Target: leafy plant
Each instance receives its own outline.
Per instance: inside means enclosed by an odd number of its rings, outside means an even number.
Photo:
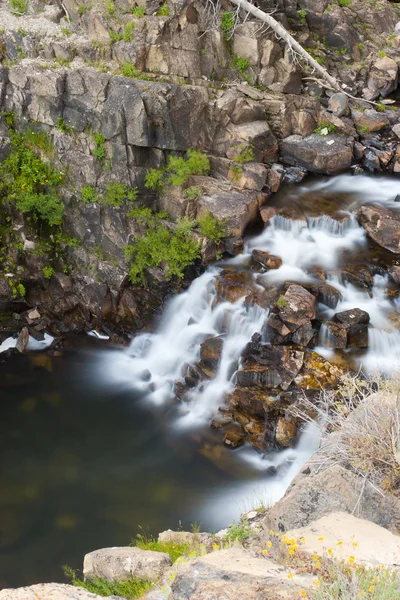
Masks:
[[[66,122],[65,124],[64,118],[60,117],[59,117],[56,122],[56,126],[57,130],[61,131],[65,133],[71,133],[75,131],[75,129],[73,126],[69,126]]]
[[[82,188],[80,196],[80,200],[85,203],[93,203],[97,201],[98,199],[97,193],[95,188],[91,186],[87,185],[86,185]]]
[[[386,105],[382,103],[378,103],[378,105],[376,107],[376,111],[379,112],[385,112],[386,110]]]
[[[226,229],[225,224],[217,219],[207,210],[207,214],[202,218],[198,219],[198,222],[200,234],[208,239],[210,239],[217,243],[226,235]]]
[[[144,282],[144,273],[147,268],[165,266],[165,278],[170,281],[173,277],[182,278],[184,269],[195,261],[200,255],[200,246],[192,237],[191,232],[196,223],[185,218],[179,219],[175,229],[167,228],[159,215],[155,215],[147,221],[147,230],[135,240],[134,244],[126,246],[125,251],[126,257],[133,260],[129,272],[131,283],[137,283]]]
[[[351,0],[339,0],[339,5],[342,7],[349,7],[351,4]]]
[[[92,155],[97,158],[102,165],[104,164],[105,158],[105,136],[99,133],[95,133],[94,132],[93,137],[95,143],[95,147],[91,152]]]
[[[43,274],[46,279],[50,279],[54,273],[54,269],[50,266],[45,266],[43,269]]]
[[[186,197],[190,200],[194,200],[198,198],[202,195],[202,191],[200,187],[196,186],[190,186],[183,192]]]
[[[224,32],[224,37],[227,42],[232,36],[235,23],[235,18],[234,13],[229,11],[230,12],[224,12],[222,13],[220,29]]]
[[[164,2],[159,9],[157,13],[159,17],[160,16],[169,16],[169,10],[167,2]]]
[[[378,54],[379,57],[382,58],[386,57],[387,55],[385,51],[379,51]]]
[[[174,186],[181,186],[185,184],[188,178],[192,175],[200,175],[208,173],[210,166],[208,158],[205,154],[198,150],[187,150],[187,158],[170,156],[168,161],[167,168],[169,175],[166,181]]]
[[[114,0],[106,0],[105,5],[109,15],[113,15],[114,14],[116,9],[115,10]]]
[[[123,33],[118,33],[113,29],[111,28],[109,32],[110,38],[110,44],[112,45],[120,41],[122,41],[124,36]]]
[[[232,542],[235,541],[243,541],[248,538],[252,534],[252,530],[246,518],[237,523],[233,522],[228,529],[227,535],[227,539]]]
[[[100,578],[96,578],[84,580],[79,578],[76,571],[67,566],[63,566],[64,572],[70,579],[72,585],[83,588],[90,592],[104,597],[111,596],[116,596],[132,600],[141,597],[150,590],[153,582],[141,580],[137,578],[126,581],[115,583]]]
[[[254,150],[251,145],[248,145],[244,144],[238,147],[239,153],[235,156],[233,158],[234,162],[241,164],[242,164],[253,161],[255,156],[254,154]]]
[[[164,173],[163,169],[150,169],[146,175],[145,180],[145,187],[157,191],[161,191],[164,186]]]
[[[121,74],[125,77],[129,77],[133,79],[137,79],[139,77],[140,73],[140,72],[133,64],[129,62],[126,62],[122,65],[121,70]]]
[[[287,300],[282,296],[280,296],[275,303],[275,306],[278,308],[285,308],[288,304]]]
[[[112,206],[119,207],[123,205],[125,199],[131,202],[137,199],[138,192],[137,188],[128,188],[128,186],[123,184],[119,182],[116,182],[107,184],[105,188],[104,203]]]
[[[144,550],[149,550],[166,553],[170,556],[172,563],[173,563],[179,558],[189,554],[194,550],[194,546],[188,543],[171,541],[167,542],[160,542],[144,534],[138,534],[135,540],[132,540],[132,545]]]
[[[302,24],[306,24],[307,11],[304,9],[300,9],[298,12],[298,13],[300,17],[300,21]]]
[[[131,42],[133,38],[133,31],[136,25],[133,21],[129,23],[128,23],[125,28],[123,34],[123,40],[126,42]]]
[[[135,17],[140,18],[144,17],[145,15],[145,8],[141,6],[136,6],[131,12]]]
[[[337,128],[336,126],[325,121],[322,121],[314,131],[315,134],[322,135],[328,135],[328,134],[336,132]]]
[[[27,10],[27,0],[9,0],[10,11],[18,16],[25,14]]]
[[[234,58],[234,63],[241,73],[248,68],[249,64],[249,60],[245,58],[235,55]]]

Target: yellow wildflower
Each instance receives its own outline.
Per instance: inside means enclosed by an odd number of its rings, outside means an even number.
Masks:
[[[302,589],[300,593],[303,597],[307,597],[307,591],[303,590]]]
[[[312,583],[315,585],[318,585],[316,586],[320,585],[320,580],[318,579],[314,579]]]
[[[348,562],[349,564],[353,564],[355,560],[355,558],[352,554],[350,557],[349,555]]]
[[[275,536],[275,532],[272,530],[269,531],[270,536]]]
[[[215,550],[219,549],[219,545],[215,543],[213,543],[212,546],[213,549]]]
[[[292,579],[295,575],[294,573],[289,573],[287,577],[288,579]]]
[[[304,537],[300,538],[300,542],[303,543],[307,542],[306,541],[306,539],[307,538]]]
[[[270,548],[272,547],[272,542],[270,541],[268,541],[266,545],[269,549]]]
[[[322,536],[318,538],[318,541],[323,541],[324,539],[324,537]]]
[[[343,544],[343,542],[342,541],[338,541],[337,544],[339,546]]]
[[[353,547],[355,548],[359,546],[359,544],[358,543],[353,541],[352,544]]]
[[[332,555],[333,549],[331,548],[330,547],[327,551],[328,554],[331,555]]]
[[[372,593],[373,591],[374,593],[375,588],[375,587],[376,586],[370,585],[368,589],[368,591]]]
[[[320,563],[319,561],[315,563],[315,568],[318,569],[321,567],[321,561]]]
[[[268,555],[268,550],[264,549],[263,552],[264,555]]]
[[[293,555],[295,554],[295,550],[294,550],[291,548],[289,548],[288,553],[289,555]]]
[[[319,557],[318,555],[314,555],[312,558],[313,561],[318,561]]]

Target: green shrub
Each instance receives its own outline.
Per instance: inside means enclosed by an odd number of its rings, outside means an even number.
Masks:
[[[50,266],[47,266],[43,268],[43,274],[46,279],[50,279],[54,273],[54,269]]]
[[[200,187],[196,186],[191,186],[185,190],[183,192],[186,197],[190,200],[194,200],[198,198],[202,195],[202,191]]]
[[[9,0],[9,3],[10,11],[14,14],[18,15],[25,14],[27,10],[27,0]]]
[[[32,213],[43,221],[47,222],[50,226],[59,225],[62,223],[64,212],[64,207],[57,195],[54,193],[42,193],[26,192],[19,195],[16,202],[16,206],[21,213]]]
[[[133,31],[135,27],[135,23],[133,21],[127,24],[125,28],[123,34],[123,40],[126,42],[131,42],[133,38]]]
[[[300,9],[298,12],[298,13],[300,17],[300,21],[302,24],[306,24],[307,11],[304,9]]]
[[[235,55],[234,58],[234,63],[241,73],[248,68],[249,64],[249,60],[245,58]]]
[[[164,186],[164,173],[163,169],[150,169],[146,175],[145,180],[145,187],[151,189],[158,191],[162,190]]]
[[[85,14],[86,12],[91,10],[91,5],[85,6],[87,5],[82,4],[78,6],[78,11],[81,16]]]
[[[135,17],[140,18],[144,17],[145,15],[145,8],[141,6],[136,6],[131,12]]]
[[[115,8],[114,1],[112,0],[106,0],[105,5],[109,15],[113,15],[114,14],[116,9]]]
[[[64,118],[60,117],[61,118],[58,118],[56,122],[56,126],[57,130],[61,131],[65,133],[71,133],[75,131],[75,129],[73,126],[69,126],[66,122],[65,124]]]
[[[139,283],[144,281],[145,270],[152,267],[159,267],[166,264],[165,277],[167,281],[174,277],[182,278],[184,269],[195,261],[200,255],[200,246],[192,237],[191,232],[196,223],[184,218],[179,220],[175,229],[167,228],[159,215],[154,215],[147,223],[147,229],[144,234],[138,237],[132,245],[128,245],[125,249],[126,257],[133,260],[130,268],[129,275],[132,283]]]
[[[125,77],[129,77],[133,79],[137,79],[140,75],[140,71],[131,63],[130,62],[126,62],[122,65],[121,70],[121,74]]]
[[[247,162],[250,162],[254,160],[254,149],[249,145],[244,144],[238,147],[239,152],[233,159],[236,163],[243,164]]]
[[[280,296],[275,303],[275,306],[279,308],[284,308],[288,305],[288,301],[282,296]]]
[[[223,12],[222,15],[220,28],[224,33],[224,37],[227,42],[232,36],[235,23],[235,17],[233,12]]]
[[[338,128],[334,125],[324,121],[323,123],[322,121],[314,131],[315,134],[322,135],[327,135],[327,134],[334,133],[337,129]],[[324,129],[325,131],[326,129],[327,133],[325,133]]]
[[[342,7],[347,7],[351,5],[351,0],[339,0],[339,5]]]
[[[96,190],[93,186],[86,185],[82,188],[80,196],[80,200],[85,203],[92,203],[97,202],[98,198]]]
[[[252,534],[252,530],[247,520],[248,519],[244,519],[238,523],[238,524],[234,522],[229,526],[226,538],[231,542],[236,541],[243,541],[248,538]]]
[[[159,17],[160,16],[169,16],[169,10],[167,2],[164,2],[159,9],[157,13]]]
[[[379,57],[382,58],[386,57],[386,55],[387,55],[385,51],[379,51],[378,54]]]
[[[93,138],[95,143],[95,147],[92,151],[91,154],[98,159],[101,164],[103,165],[105,160],[105,138],[102,134],[98,133],[94,133]]]
[[[118,33],[113,29],[111,28],[109,32],[110,38],[110,43],[111,45],[123,40],[124,35],[122,34],[124,33]]]
[[[226,235],[226,229],[225,224],[217,219],[208,211],[206,215],[202,218],[198,219],[198,222],[200,234],[208,239],[210,239],[217,243]]]
[[[198,150],[187,150],[187,158],[170,156],[168,161],[167,168],[169,175],[166,181],[174,186],[181,186],[185,184],[188,178],[192,175],[200,175],[208,173],[210,168],[209,158],[205,154]]]
[[[64,570],[65,574],[70,578],[72,585],[83,588],[90,592],[104,597],[111,596],[116,596],[132,600],[141,597],[151,589],[152,583],[148,581],[141,580],[137,578],[116,583],[107,581],[103,579],[99,578],[90,579],[86,580],[80,579],[75,571],[65,565]]]
[[[137,188],[130,188],[126,185],[119,182],[116,182],[107,184],[105,188],[104,203],[113,206],[118,207],[122,206],[125,200],[131,202],[137,199],[138,192]]]
[[[376,107],[376,111],[381,112],[385,112],[386,110],[386,105],[382,103],[378,103],[378,105]]]

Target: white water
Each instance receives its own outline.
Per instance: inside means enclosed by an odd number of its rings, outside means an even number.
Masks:
[[[342,281],[338,268],[343,255],[367,250],[368,242],[365,231],[358,223],[353,212],[364,202],[377,202],[400,210],[400,204],[393,201],[400,188],[399,180],[381,180],[365,177],[340,176],[329,181],[298,189],[297,200],[301,200],[301,194],[322,192],[346,193],[350,195],[347,210],[341,211],[337,219],[328,215],[322,215],[293,220],[279,216],[273,218],[262,234],[248,241],[243,254],[228,261],[230,268],[246,271],[256,284],[280,285],[287,281],[319,283],[307,271],[312,266],[323,267],[327,273],[327,283],[341,292],[341,300],[335,309],[319,304],[318,311],[323,319],[331,319],[337,312],[358,308],[370,313],[369,350],[359,353],[359,366],[366,371],[380,369],[388,373],[400,365],[400,334],[389,315],[400,311],[400,303],[392,302],[386,295],[388,278],[375,275],[372,290],[361,289]],[[146,394],[147,401],[157,405],[173,401],[175,381],[184,381],[185,368],[199,360],[201,343],[208,337],[223,336],[223,352],[215,378],[201,383],[186,394],[185,401],[180,404],[180,415],[174,423],[177,428],[200,426],[207,422],[223,402],[224,395],[233,389],[235,369],[239,367],[241,353],[255,332],[260,332],[269,312],[258,307],[246,308],[243,298],[234,303],[216,301],[215,281],[222,267],[214,266],[193,282],[187,291],[175,297],[166,310],[156,333],[139,335],[132,342],[128,351],[123,355],[115,353],[108,357],[107,376],[111,383],[120,383],[137,388]],[[312,428],[307,428],[296,449],[282,452],[272,457],[261,457],[247,447],[236,452],[239,460],[247,461],[254,468],[265,470],[272,466],[278,468],[279,475],[265,488],[265,484],[241,484],[240,493],[236,489],[234,496],[242,501],[247,497],[262,495],[265,502],[270,503],[281,497],[291,480],[318,445],[318,437]],[[282,267],[261,274],[248,270],[251,252],[255,248],[269,252],[282,258]],[[327,357],[332,357],[334,352],[326,348],[328,332],[323,324],[320,333],[320,346],[315,350]],[[227,507],[225,494],[223,499],[209,499],[212,503],[220,502]],[[230,510],[237,510],[230,502]]]

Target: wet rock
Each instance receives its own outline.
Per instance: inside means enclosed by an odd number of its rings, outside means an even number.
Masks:
[[[328,348],[335,349],[343,349],[347,347],[347,331],[345,327],[340,323],[336,323],[332,321],[325,321],[322,326],[321,331],[324,331],[324,336],[323,345]]]
[[[16,348],[19,352],[24,353],[26,350],[29,340],[29,331],[27,327],[24,327],[19,334],[17,340],[16,344]]]
[[[304,357],[304,366],[294,380],[297,385],[303,389],[310,390],[320,390],[324,388],[335,387],[338,383],[340,378],[343,374],[343,370],[335,365],[331,363],[316,352],[307,350]]]
[[[334,287],[327,283],[321,283],[323,284],[318,283],[318,301],[330,308],[335,309],[337,305],[342,298],[341,292]]]
[[[300,183],[305,177],[307,173],[307,171],[303,169],[301,169],[297,167],[289,167],[285,172],[283,180],[283,183],[288,184]]]
[[[263,419],[267,416],[268,420],[273,418],[273,416],[283,414],[284,409],[289,405],[289,401],[286,397],[278,399],[273,396],[268,394],[264,389],[256,387],[243,387],[237,386],[233,392],[227,398],[227,404],[236,414],[237,410],[251,418]]]
[[[220,360],[223,346],[223,337],[214,337],[206,340],[201,344],[200,349],[200,366],[207,371],[211,371],[213,374],[216,371]]]
[[[291,338],[292,342],[301,346],[307,346],[311,341],[314,335],[314,331],[310,321],[300,326],[293,334],[292,332]]]
[[[350,168],[352,160],[352,154],[353,142],[342,135],[331,134],[327,136],[321,136],[314,134],[305,138],[295,135],[290,136],[280,142],[280,153],[282,162],[291,166],[302,167],[309,171],[324,174],[335,174]]]
[[[349,114],[349,109],[348,98],[345,93],[335,93],[330,97],[328,105],[328,110],[336,116],[340,118]]]
[[[313,277],[314,277],[319,280],[324,281],[326,280],[326,274],[325,269],[321,266],[318,265],[309,266],[306,270],[307,273]]]
[[[223,299],[233,303],[234,302],[243,297],[248,295],[253,292],[253,283],[249,275],[245,273],[226,272],[217,277],[215,284],[218,295]]]
[[[263,266],[268,270],[277,269],[282,265],[282,260],[280,257],[273,255],[268,252],[256,249],[252,250],[252,257],[254,261],[259,263]]]
[[[342,272],[342,276],[345,281],[350,283],[356,286],[364,288],[371,288],[373,283],[373,278],[370,269],[368,265],[348,265]]]
[[[374,241],[391,252],[396,254],[400,254],[400,215],[395,211],[384,207],[369,205],[360,207],[358,214],[358,218],[360,223]]]
[[[347,346],[357,348],[368,348],[368,324],[358,324],[352,326],[348,329],[347,336]]]
[[[242,434],[235,431],[230,431],[225,434],[223,441],[225,445],[231,448],[236,448],[244,444],[245,440],[245,436]]]
[[[310,320],[316,318],[316,298],[309,292],[301,286],[293,284],[289,286],[282,298],[277,304],[281,320],[285,323],[300,326],[305,324]]]
[[[388,271],[388,272],[391,278],[396,284],[400,284],[400,266],[395,265],[389,268]]]
[[[358,308],[354,308],[346,311],[339,312],[334,315],[333,320],[344,325],[347,329],[351,327],[358,324],[368,324],[370,320],[369,314],[365,311]]]
[[[207,378],[207,375],[203,371],[198,365],[194,365],[186,364],[183,368],[183,375],[185,383],[189,388],[193,388],[197,386],[201,381]],[[210,377],[212,374],[210,372]]]
[[[106,548],[94,551],[85,555],[83,567],[83,572],[85,579],[101,578],[113,582],[124,581],[136,578],[153,581],[161,577],[171,564],[171,560],[168,554],[131,547],[114,547],[112,548]]]
[[[284,174],[284,167],[279,164],[273,164],[270,169],[268,173],[267,182],[269,189],[274,193],[278,191],[282,181]],[[268,209],[276,210],[270,207]]]
[[[381,166],[379,158],[372,149],[367,148],[364,153],[362,160],[362,165],[365,169],[371,173],[377,173],[381,171]]]
[[[213,429],[217,429],[219,430],[224,428],[229,425],[233,422],[233,417],[219,413],[212,417],[211,424],[210,424]]]
[[[297,429],[296,424],[292,421],[282,417],[278,419],[276,430],[275,438],[278,445],[284,448],[292,447],[294,445],[297,435]]]
[[[304,352],[298,350],[289,346],[277,346],[257,344],[250,342],[246,347],[242,356],[242,362],[243,366],[236,374],[237,385],[245,387],[256,386],[270,388],[276,388],[280,387],[283,390],[287,390],[294,379],[299,372],[303,364]]]
[[[274,217],[276,213],[276,209],[273,207],[261,207],[260,211],[260,215],[264,223],[269,223],[272,217]]]

